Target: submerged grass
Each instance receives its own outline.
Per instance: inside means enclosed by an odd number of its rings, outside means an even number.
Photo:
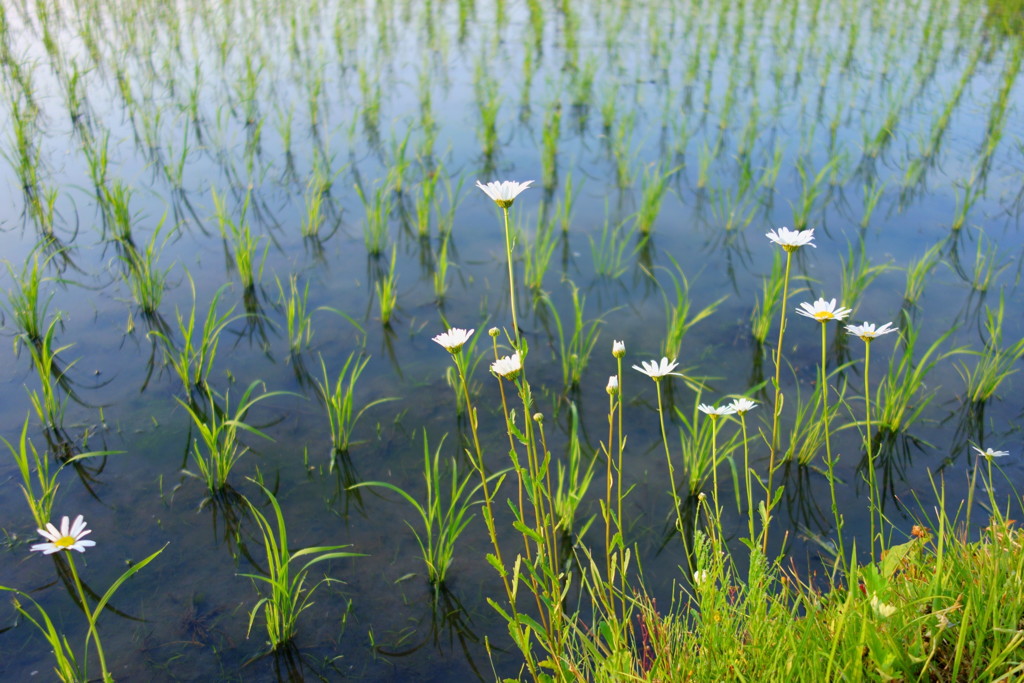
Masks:
[[[336,380],[332,383],[329,378],[326,363],[321,355],[322,381],[317,380],[320,397],[325,406],[330,428],[333,455],[346,454],[353,443],[352,436],[355,426],[366,411],[376,405],[397,399],[393,397],[378,398],[356,409],[355,396],[356,384],[370,360],[369,356],[361,357],[355,352],[351,352],[339,372]],[[333,467],[334,457],[331,461]]]
[[[308,547],[293,552],[289,546],[284,516],[275,496],[266,487],[260,486],[271,505],[273,512],[273,523],[252,503],[248,501],[249,509],[257,523],[263,539],[266,556],[266,574],[241,574],[268,588],[270,594],[260,598],[250,611],[248,632],[250,632],[261,607],[270,650],[277,650],[289,643],[296,636],[298,617],[310,606],[313,593],[322,585],[337,580],[326,576],[318,582],[307,587],[306,580],[313,565],[332,560],[358,556],[362,554],[343,550],[349,546],[343,545]]]
[[[440,456],[444,442],[443,438],[432,454],[425,431],[423,437],[423,478],[426,486],[425,497],[422,502],[401,488],[388,482],[369,481],[360,483],[353,487],[374,486],[389,490],[399,495],[414,507],[422,522],[423,534],[410,524],[426,566],[428,583],[438,588],[444,585],[450,567],[455,555],[456,543],[474,516],[471,511],[475,503],[473,499],[481,486],[469,487],[475,473],[468,474],[460,478],[456,460],[452,459],[448,465],[449,482],[445,488],[440,466]],[[491,475],[492,479],[503,475],[499,472]]]
[[[412,505],[429,582],[441,587],[478,509],[492,547],[479,566],[496,572],[491,582],[466,573],[464,587],[492,605],[509,634],[485,641],[496,674],[545,680],[1014,680],[1021,677],[1021,536],[992,482],[992,457],[983,480],[991,522],[981,533],[955,516],[940,482],[934,516],[906,531],[883,516],[874,479],[873,429],[886,439],[922,429],[938,394],[933,372],[965,350],[910,313],[934,309],[924,290],[944,256],[980,301],[1008,280],[1004,239],[979,237],[973,263],[957,256],[963,226],[1019,214],[1020,196],[1001,189],[1019,151],[1005,152],[1023,54],[1013,8],[968,1],[956,6],[784,1],[750,6],[656,3],[641,7],[527,1],[522,16],[503,4],[446,3],[247,6],[100,4],[72,14],[43,3],[0,4],[1,112],[10,125],[3,152],[30,219],[61,257],[9,266],[8,326],[16,348],[29,347],[41,388],[29,392],[44,431],[61,426],[69,394],[54,334],[86,315],[48,316],[50,283],[60,292],[75,283],[45,276],[47,268],[76,267],[56,239],[89,217],[80,193],[64,191],[77,156],[93,202],[139,308],[156,318],[168,280],[157,231],[141,245],[137,207],[153,193],[171,198],[176,236],[195,241],[195,260],[207,258],[206,227],[216,226],[252,319],[278,316],[290,354],[303,353],[313,339],[309,283],[278,279],[279,308],[263,312],[256,295],[264,262],[297,258],[287,225],[298,227],[318,268],[335,274],[322,296],[380,302],[380,339],[397,375],[429,318],[447,304],[489,320],[496,277],[480,254],[498,243],[457,213],[465,167],[488,177],[536,158],[545,195],[535,239],[514,260],[504,198],[511,331],[493,330],[493,387],[471,380],[483,356],[469,343],[448,372],[461,441],[477,484],[423,441],[424,500],[379,481]],[[864,380],[866,424],[872,529],[869,549],[844,553],[843,515],[864,517],[857,505],[839,510],[835,489],[864,470],[825,455],[835,526],[821,531],[824,553],[799,568],[778,503],[813,472],[846,408],[844,365],[807,386],[806,339],[785,333],[790,277],[839,280],[847,303],[860,304],[886,269],[868,258],[865,242],[889,250],[895,219],[932,236],[913,204],[937,187],[952,199],[941,230],[954,235],[907,266],[901,345],[879,381]],[[858,220],[862,229],[839,269],[827,258],[775,254],[750,320],[756,365],[778,314],[773,414],[748,437],[746,420],[711,416],[674,379],[667,356],[654,372],[665,464],[626,444],[625,422],[641,440],[643,400],[622,373],[623,345],[615,343],[618,372],[609,379],[608,437],[603,449],[592,448],[589,377],[603,366],[593,353],[617,306],[635,310],[639,329],[623,330],[646,350],[704,360],[687,335],[696,323],[727,307],[698,301],[689,263],[728,254],[728,286],[745,297],[761,256],[745,244],[744,228],[784,211],[788,201],[798,230],[818,219],[830,239]],[[273,361],[272,340],[242,331],[234,348],[220,347],[235,317],[217,288],[203,314],[191,276],[192,311],[178,311],[176,328],[154,325],[153,348],[182,386],[194,469],[214,496],[228,491],[231,468],[247,453],[243,434],[272,435],[248,422],[254,405],[275,394],[250,383],[235,406],[210,387],[215,365],[232,382],[246,342]],[[353,555],[336,545],[290,551],[281,506],[265,488],[272,516],[249,504],[267,552],[267,569],[247,575],[266,590],[249,615],[249,629],[262,617],[271,649],[285,651],[317,585],[307,583],[313,563]],[[1024,348],[1010,337],[1014,291],[985,310],[979,349],[954,361],[972,411],[1012,392]],[[389,397],[359,405],[357,388],[370,357],[352,349],[335,377],[326,347],[315,389],[326,407],[340,498],[356,482],[348,455],[361,417]],[[633,485],[657,464],[671,477],[671,526],[660,548],[685,551],[670,605],[656,605],[666,579],[644,571],[652,535]],[[37,526],[53,508],[59,473],[26,439],[27,420],[12,453]],[[709,203],[712,226],[729,237],[703,251],[685,229],[666,233],[672,255],[653,247],[668,191],[680,196],[670,227],[687,228],[690,198]],[[87,679],[85,667],[39,603],[16,608],[45,634],[62,678]],[[952,134],[958,120],[988,107],[975,165],[953,191],[941,185],[971,128]],[[403,316],[397,316],[398,248],[406,252],[418,237],[424,282],[403,293]],[[728,498],[727,466],[738,502],[745,481],[747,537],[738,545],[717,497]],[[530,325],[518,325],[517,284],[533,292],[535,320],[548,316],[549,353]],[[332,287],[349,276],[352,244],[370,256],[371,283]],[[346,138],[345,193],[334,198],[336,131]],[[542,291],[559,248],[568,297]],[[408,112],[398,80],[415,62],[417,111]],[[341,212],[362,203],[362,241],[341,229]],[[408,428],[405,409],[376,425],[382,439]],[[191,199],[213,195],[214,216],[202,217]],[[939,103],[921,130],[916,102]],[[577,257],[583,234],[590,243],[592,273]],[[801,476],[772,481],[783,459]],[[596,196],[604,200],[603,228],[587,205]],[[622,278],[635,262],[639,291],[631,292]],[[410,382],[413,391],[440,379],[428,371]],[[586,196],[570,180],[573,171],[587,173]],[[590,531],[600,502],[604,539]],[[642,40],[645,51],[626,50],[622,36]],[[985,422],[976,440],[1005,432]],[[99,93],[114,93],[114,103],[92,106]],[[277,115],[278,152],[266,113]],[[50,100],[66,104],[66,111],[40,109]],[[550,209],[562,176],[563,200]],[[680,447],[667,446],[674,423]],[[586,300],[601,314],[584,318]],[[554,302],[572,305],[570,321]],[[130,180],[112,175],[145,168]]]
[[[264,389],[259,395],[253,395],[256,389],[263,386],[261,382],[255,381],[246,388],[236,406],[232,410],[229,392],[222,399],[208,389],[205,393],[205,406],[176,399],[189,415],[198,436],[192,441],[191,451],[197,471],[193,474],[204,481],[211,494],[217,495],[229,486],[228,478],[235,465],[250,450],[238,438],[243,433],[249,433],[265,439],[271,439],[265,433],[245,422],[249,411],[262,401],[286,392],[268,392]]]

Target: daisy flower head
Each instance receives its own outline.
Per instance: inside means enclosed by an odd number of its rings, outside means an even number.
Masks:
[[[510,207],[517,196],[534,182],[533,180],[523,182],[509,181],[494,181],[484,184],[477,180],[475,185],[480,189],[500,207],[504,209]]]
[[[613,344],[612,355],[616,358],[622,358],[625,354],[626,351],[624,341],[613,340]]]
[[[874,339],[885,334],[898,331],[898,328],[891,327],[892,323],[888,322],[876,329],[875,323],[865,323],[861,325],[846,325],[847,333],[857,336],[866,343],[870,343]]]
[[[83,538],[92,532],[87,528],[82,515],[78,515],[73,523],[69,523],[69,517],[63,516],[59,530],[52,523],[48,522],[45,529],[37,529],[38,533],[49,541],[30,546],[30,551],[41,551],[47,556],[63,550],[74,550],[84,553],[86,547],[94,546],[96,542]]]
[[[876,594],[872,594],[870,605],[874,613],[878,616],[884,619],[893,615],[897,609],[896,607],[887,603],[881,601]]]
[[[522,370],[522,365],[519,353],[515,352],[510,356],[503,357],[495,361],[490,365],[490,369],[493,373],[506,379],[511,379]]]
[[[823,298],[820,298],[812,304],[806,302],[802,302],[796,311],[797,313],[824,323],[830,320],[841,320],[847,317],[851,313],[851,309],[842,307],[836,308],[836,299],[834,298],[827,302]]]
[[[739,398],[732,401],[730,405],[736,413],[742,415],[756,407],[757,403],[747,398]]]
[[[619,390],[618,375],[610,375],[608,381],[606,388],[607,393],[613,396],[617,394]]]
[[[973,450],[975,450],[978,455],[990,459],[998,457],[1004,457],[1009,455],[1009,451],[994,450],[990,447],[984,450],[976,446],[972,446]]]
[[[641,361],[642,368],[633,364],[632,368],[650,377],[656,381],[667,375],[683,376],[679,373],[672,372],[679,364],[674,360],[670,362],[666,357],[662,357],[661,361]]]
[[[699,404],[698,409],[713,420],[716,420],[720,417],[733,414],[737,412],[735,407],[731,404],[715,407],[704,404]]]
[[[432,340],[440,345],[453,354],[461,350],[461,347],[468,341],[475,331],[475,329],[466,330],[461,328],[453,328],[432,338]]]
[[[766,237],[771,241],[783,247],[787,252],[791,252],[803,246],[817,247],[813,242],[814,234],[814,230],[810,229],[802,231],[792,230],[786,227],[782,227],[777,230],[773,230],[766,233]]]

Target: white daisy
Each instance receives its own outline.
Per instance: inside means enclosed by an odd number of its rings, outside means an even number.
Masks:
[[[826,302],[823,298],[819,298],[813,305],[806,302],[802,302],[796,311],[797,313],[824,323],[830,320],[842,320],[851,313],[851,309],[842,307],[836,308],[836,298]]]
[[[891,327],[892,323],[888,322],[876,329],[875,323],[865,323],[861,325],[846,325],[847,333],[857,336],[865,342],[870,342],[874,339],[885,334],[898,331],[898,328]]]
[[[719,417],[736,413],[736,408],[731,404],[715,407],[704,404],[700,404],[697,409],[709,416],[713,420],[717,420]]]
[[[641,361],[642,368],[635,365],[632,368],[647,375],[656,381],[667,375],[683,376],[679,373],[672,372],[679,364],[674,360],[670,362],[667,357],[663,357],[660,362],[656,361]]]
[[[523,191],[528,188],[535,181],[531,180],[523,182],[509,181],[493,181],[483,185],[478,179],[475,184],[479,188],[501,208],[507,208],[511,206],[515,198]]]
[[[490,366],[490,370],[495,374],[507,379],[512,379],[522,368],[521,358],[517,351],[510,356],[503,357],[493,362]]]
[[[48,522],[45,529],[37,529],[38,533],[50,542],[36,544],[30,547],[30,551],[42,551],[46,556],[62,550],[75,550],[83,553],[87,547],[95,546],[95,542],[91,540],[83,540],[86,535],[90,534],[91,530],[87,529],[82,515],[78,515],[75,519],[73,524],[69,524],[69,517],[63,516],[59,530],[52,523]]]
[[[984,450],[981,449],[975,446],[971,447],[976,451],[978,455],[991,459],[991,458],[1009,456],[1009,451],[998,451],[994,450],[990,447]]]
[[[787,251],[793,251],[803,246],[817,247],[813,244],[814,230],[812,229],[802,231],[792,230],[786,227],[780,227],[777,232],[773,230],[765,234],[767,238],[773,242],[780,245]]]
[[[743,415],[757,406],[757,403],[747,398],[739,398],[732,401],[731,406],[737,414]]]
[[[457,353],[461,348],[470,338],[475,331],[475,329],[466,330],[461,328],[452,328],[447,331],[432,338],[431,339],[446,349],[451,353]]]
[[[626,352],[624,341],[613,340],[613,347],[612,352],[613,356],[617,358],[622,358],[625,354],[625,350]]]

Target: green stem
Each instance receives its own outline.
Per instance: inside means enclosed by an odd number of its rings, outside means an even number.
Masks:
[[[93,613],[89,607],[84,589],[76,569],[73,557],[69,551],[66,555],[71,573],[77,589],[83,610],[87,618],[89,629],[86,640],[87,644],[90,637],[94,639],[104,681],[112,681],[113,679],[108,670],[106,665],[104,652],[100,640],[99,634],[96,628],[96,620],[99,613]]]
[[[716,524],[715,527],[720,530],[721,512],[719,505],[718,481],[717,472],[717,425],[718,415],[711,416],[713,434],[712,447],[712,457],[713,491],[713,500]]]
[[[622,490],[623,466],[623,455],[625,442],[623,435],[623,386],[622,359],[617,357],[618,395],[617,405],[618,452],[618,459],[617,466],[618,474],[616,495],[617,497],[617,518],[618,530],[623,547],[625,545],[623,529]]]
[[[660,428],[669,471],[674,508],[677,518],[676,528],[682,532],[682,521],[680,513],[680,502],[676,487],[676,480],[670,452],[667,440],[667,435],[665,427],[663,411],[663,403],[660,388],[660,379],[655,379],[658,397],[658,408]]]
[[[965,525],[968,534],[970,534],[971,526],[971,515],[976,484],[977,470],[980,464],[978,459],[982,456],[974,455],[974,464],[969,485],[967,500],[967,509]]]
[[[827,338],[827,327],[825,321],[820,321],[822,342],[821,349],[821,373],[820,386],[822,393],[822,419],[824,424],[826,445],[826,452],[829,462],[832,458],[830,440],[830,423],[828,409],[828,391],[826,350]]]
[[[609,431],[606,452],[607,459],[606,480],[606,499],[604,512],[606,553],[606,576],[611,589],[612,573],[612,562],[613,550],[611,540],[613,473],[612,441],[614,434],[615,394],[609,393],[609,404],[608,423]]]
[[[778,435],[779,417],[782,407],[782,398],[780,380],[782,346],[786,319],[786,311],[788,304],[788,288],[791,268],[792,250],[786,249],[786,263],[784,275],[784,286],[780,318],[780,322],[775,359],[775,375],[774,379],[775,393],[773,408],[773,419],[766,496],[766,503],[765,526],[769,523],[772,501],[772,485],[776,456],[778,449]],[[765,527],[762,535],[763,551],[767,552],[768,533]]]
[[[877,488],[873,449],[873,441],[871,423],[871,408],[869,384],[870,376],[870,339],[865,339],[865,375],[864,380],[865,394],[866,428],[868,464],[869,471],[870,507],[874,509],[870,517],[871,536],[870,545],[872,556],[874,556],[875,535],[876,531],[875,522],[875,513],[877,513],[878,521],[878,533],[882,533],[882,513]]]
[[[489,490],[488,479],[484,465],[482,448],[478,439],[477,413],[471,402],[468,386],[460,358],[456,358],[456,364],[466,403],[467,412],[469,416],[471,431],[473,437],[476,460],[475,465],[480,474],[485,510],[484,518],[495,553],[496,558],[501,567],[505,567],[496,533],[492,503],[493,497]],[[502,578],[510,603],[510,607],[515,614],[516,606],[512,599],[513,591],[506,574],[502,571]]]
[[[746,491],[748,515],[748,528],[751,542],[754,543],[754,513],[752,489],[751,475],[751,471],[749,463],[749,452],[747,431],[744,414],[740,412],[740,417],[744,448],[744,464]]]
[[[618,356],[617,361],[618,391],[616,404],[617,410],[617,479],[616,483],[617,525],[620,552],[620,558],[624,559],[625,540],[623,526],[623,493],[622,489],[623,471],[623,457],[625,442],[623,431],[623,385],[622,358]],[[621,606],[621,614],[626,615],[625,569],[624,562],[620,561],[619,571]]]
[[[510,303],[516,350],[521,351],[515,299],[515,291],[511,242],[511,235],[509,227],[509,212],[508,207],[502,207],[503,209],[506,250],[510,288]]]

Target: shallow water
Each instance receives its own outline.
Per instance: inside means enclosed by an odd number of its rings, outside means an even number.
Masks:
[[[762,235],[795,221],[809,183],[823,173],[807,219],[817,246],[797,252],[784,351],[786,401],[811,394],[820,355],[819,328],[791,312],[799,301],[836,297],[862,320],[917,328],[919,354],[951,327],[957,331],[940,347],[981,349],[985,311],[1005,297],[1004,345],[1021,338],[1021,175],[1024,170],[1020,32],[998,25],[995,6],[973,2],[577,3],[556,9],[531,3],[344,3],[344,7],[136,3],[131,4],[5,3],[4,179],[3,248],[15,274],[41,240],[30,197],[55,189],[52,228],[63,249],[45,265],[43,290],[73,393],[63,418],[63,433],[77,449],[119,452],[61,472],[54,515],[85,514],[98,545],[76,561],[87,583],[100,594],[123,570],[166,544],[165,552],[121,588],[99,626],[115,677],[177,680],[305,677],[439,680],[516,675],[519,661],[486,600],[502,588],[482,558],[489,544],[479,515],[460,540],[443,611],[434,611],[405,502],[353,483],[382,479],[421,495],[422,429],[458,458],[460,421],[445,374],[450,359],[430,338],[449,325],[480,329],[511,326],[501,215],[473,183],[478,179],[537,179],[511,211],[524,248],[575,188],[567,233],[559,234],[541,289],[571,327],[571,281],[586,298],[584,318],[601,318],[600,336],[577,390],[563,387],[556,325],[531,291],[519,289],[519,321],[530,344],[530,375],[556,456],[564,457],[570,400],[578,407],[587,458],[605,438],[611,339],[626,341],[626,366],[663,354],[666,297],[675,303],[673,278],[684,272],[695,312],[725,296],[716,312],[687,332],[677,355],[689,374],[709,378],[704,403],[743,393],[770,376],[777,318],[764,349],[752,341],[749,319],[775,250]],[[229,477],[237,492],[260,501],[256,475],[275,491],[288,521],[292,548],[343,543],[367,556],[332,562],[326,573],[345,582],[322,586],[300,622],[296,658],[263,657],[262,624],[245,633],[258,592],[244,575],[263,562],[260,536],[231,500],[210,502],[187,454],[193,434],[180,383],[150,332],[192,309],[192,279],[200,318],[222,286],[220,311],[237,315],[223,332],[209,384],[235,401],[253,380],[284,394],[263,401],[247,418],[273,440],[242,437],[251,448]],[[1020,379],[1011,375],[980,413],[965,409],[963,371],[976,357],[961,354],[935,365],[917,401],[934,396],[915,423],[894,439],[879,468],[887,512],[901,534],[935,504],[931,476],[945,480],[953,510],[966,487],[971,444],[1008,450],[998,495],[1020,480]],[[652,382],[628,369],[625,378],[629,525],[644,560],[646,587],[667,601],[686,561],[682,544],[663,533],[671,509]],[[11,459],[0,459],[6,534],[0,584],[32,592],[78,647],[85,627],[47,558],[27,553],[33,528]],[[158,318],[144,316],[133,299],[83,149],[97,149],[107,140],[106,187],[129,186],[132,239],[142,249],[159,225],[158,263],[169,271]],[[863,449],[853,421],[860,418],[862,343],[830,330],[830,362],[847,361],[849,410],[840,411],[833,438],[848,536],[867,537]],[[779,527],[789,531],[789,554],[810,571],[833,528],[820,453],[808,468],[787,467]],[[352,351],[371,357],[356,389],[357,407],[387,396],[358,422],[349,458],[332,469],[329,427],[315,389],[322,357],[332,379]],[[40,385],[25,349],[1,369],[0,433],[13,443],[30,409],[26,391]],[[15,681],[53,667],[45,642],[25,620],[3,634],[2,676]],[[247,299],[239,281],[232,242],[221,238],[213,193],[259,238],[260,281]],[[290,358],[278,285],[291,275],[308,284],[313,336],[299,358]],[[472,384],[490,465],[504,466],[498,387],[481,363]],[[363,236],[366,212],[355,186],[393,200],[383,255],[368,255]],[[671,171],[669,186],[646,243],[631,231],[647,177]],[[887,266],[855,301],[841,293],[841,262],[862,244],[870,264]],[[37,186],[19,176],[15,119],[33,103],[40,111],[27,136],[38,153]],[[307,183],[316,176],[330,184],[320,240],[301,237]],[[938,243],[942,254],[916,305],[904,307],[905,267]],[[395,248],[399,308],[389,327],[381,324],[375,285]],[[598,274],[593,254],[605,226],[621,226],[622,273]],[[442,177],[427,239],[418,238],[412,216],[426,172]],[[440,305],[432,283],[445,226],[450,227],[448,293]],[[494,153],[487,155],[478,99],[499,98]],[[543,135],[558,117],[556,176],[543,188]],[[876,382],[900,345],[893,335],[873,344],[872,375]],[[979,253],[992,260],[994,276],[983,293],[971,286]],[[725,529],[738,537],[746,522],[725,488]],[[600,465],[580,517],[596,514],[604,482]],[[677,381],[671,398],[689,415],[697,396]],[[31,413],[29,435],[41,450],[47,434]],[[864,222],[866,188],[880,188],[878,204]],[[976,197],[959,230],[951,227],[966,196]],[[752,462],[764,473],[768,449],[753,445]],[[771,428],[762,409],[751,414],[751,430]],[[8,311],[2,325],[11,340],[18,332]]]

